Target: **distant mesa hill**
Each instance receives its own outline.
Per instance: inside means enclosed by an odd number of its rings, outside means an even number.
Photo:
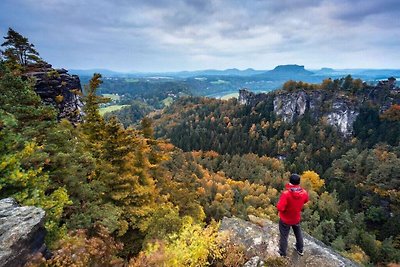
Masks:
[[[298,65],[280,65],[269,71],[263,70],[255,70],[251,68],[248,68],[244,70],[240,70],[235,68],[223,70],[217,70],[209,69],[211,70],[190,71],[186,71],[174,73],[166,73],[172,76],[186,77],[203,76],[239,76],[253,78],[265,78],[271,80],[281,79],[285,79],[293,77],[304,77],[313,75],[313,72],[305,70],[304,66]]]
[[[357,92],[356,95],[347,95],[340,91],[330,91],[317,89],[315,90],[298,90],[291,92],[281,90],[273,92],[255,94],[245,89],[239,90],[239,102],[245,105],[254,106],[263,101],[271,100],[273,104],[274,113],[279,116],[286,122],[292,122],[296,119],[301,117],[307,113],[315,120],[324,119],[331,125],[339,129],[343,135],[348,136],[352,135],[353,124],[359,114],[362,107],[366,105],[374,105],[378,107],[381,113],[388,109],[394,104],[400,104],[400,88],[395,86],[396,78],[391,78],[385,81],[381,81],[375,86],[368,86],[364,89]]]
[[[294,65],[280,65],[274,68],[273,70],[257,75],[259,77],[272,80],[299,79],[303,79],[306,77],[313,75],[314,73],[305,69],[304,66],[300,65],[292,64]]]
[[[74,123],[81,122],[83,113],[82,109],[83,105],[82,98],[82,89],[79,77],[76,75],[70,75],[66,69],[56,69],[52,68],[52,65],[45,63],[40,64],[33,64],[28,66],[27,70],[24,74],[24,78],[31,78],[35,80],[34,88],[36,92],[46,104],[53,105],[58,111],[58,119],[65,118]]]
[[[282,73],[286,74],[289,73],[293,74],[310,75],[314,73],[305,69],[303,65],[298,65],[294,64],[292,65],[280,65],[276,67],[272,70],[267,73],[273,73],[277,74]]]

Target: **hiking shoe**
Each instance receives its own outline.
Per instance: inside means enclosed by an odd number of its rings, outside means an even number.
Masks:
[[[293,246],[296,252],[301,256],[305,255],[304,254],[304,252],[303,251],[299,251],[297,248],[296,244],[293,244]]]

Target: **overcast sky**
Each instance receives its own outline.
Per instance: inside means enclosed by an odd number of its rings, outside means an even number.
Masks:
[[[4,37],[9,26],[28,38],[34,43],[42,58],[57,67],[88,69],[93,68],[105,68],[118,71],[165,71],[238,68],[270,69],[279,64],[302,64],[308,69],[317,69],[322,67],[345,68],[400,68],[400,0],[394,0],[196,0],[0,0],[0,33]]]

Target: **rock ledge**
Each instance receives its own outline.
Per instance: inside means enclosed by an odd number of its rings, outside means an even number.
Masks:
[[[254,266],[262,266],[265,259],[279,257],[278,251],[279,235],[278,225],[268,220],[258,218],[250,215],[249,218],[251,222],[236,218],[230,218],[224,217],[219,228],[221,232],[228,231],[229,233],[231,242],[244,247],[246,256],[251,259],[244,265],[249,267]],[[313,266],[318,267],[338,267],[359,266],[359,265],[344,257],[319,241],[307,234],[303,232],[304,240],[304,256],[299,256],[291,246],[296,242],[292,231],[289,237],[288,257],[289,266],[305,267],[309,267]]]

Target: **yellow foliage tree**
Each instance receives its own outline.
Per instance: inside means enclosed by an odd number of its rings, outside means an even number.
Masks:
[[[183,219],[184,221],[182,227],[178,233],[171,234],[166,240],[147,244],[147,249],[139,253],[137,257],[130,260],[129,267],[149,266],[169,266],[173,267],[188,266],[198,267],[211,265],[213,261],[222,259],[223,255],[223,250],[221,245],[225,237],[218,235],[218,224],[212,223],[204,229],[201,225],[195,223],[191,217],[187,216]]]
[[[321,179],[319,175],[316,172],[308,170],[308,171],[303,172],[302,176],[301,174],[301,179],[302,183],[307,183],[307,180],[311,185],[311,189],[317,192],[323,187],[325,183],[323,179]]]
[[[343,255],[351,259],[360,264],[364,264],[363,265],[369,262],[369,258],[366,254],[360,247],[356,245],[352,245],[350,251],[344,252]]]

